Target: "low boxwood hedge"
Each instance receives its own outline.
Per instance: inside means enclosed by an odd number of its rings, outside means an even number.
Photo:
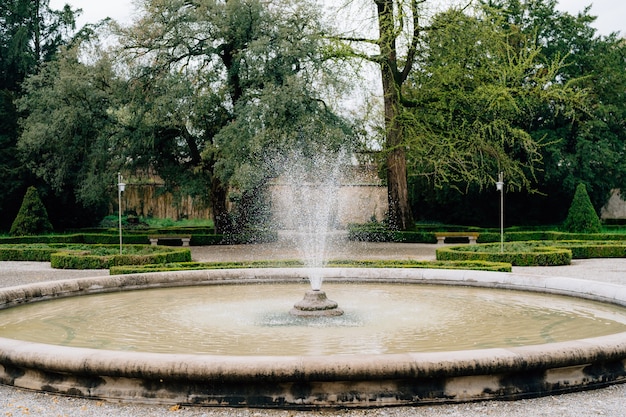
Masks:
[[[65,269],[106,269],[114,266],[129,265],[163,264],[175,262],[187,262],[191,261],[191,253],[189,249],[185,248],[159,247],[139,245],[126,246],[122,249],[127,252],[120,254],[116,251],[120,249],[113,246],[103,245],[95,245],[91,248],[82,250],[68,250],[58,251],[50,255],[50,260],[52,268]]]
[[[435,233],[442,232],[472,231],[479,233],[477,243],[496,243],[501,241],[501,232],[493,229],[483,229],[472,227],[467,227],[440,225],[417,226],[415,231],[393,231],[378,223],[357,224],[349,225],[348,234],[348,239],[355,241],[386,242],[421,243],[437,243]],[[543,241],[581,240],[588,241],[626,241],[626,233],[570,233],[553,230],[520,230],[513,229],[504,232],[504,242]]]
[[[150,244],[149,236],[156,234],[165,235],[191,235],[190,246],[200,246],[215,245],[237,243],[250,243],[271,242],[277,240],[277,233],[268,231],[260,232],[249,232],[229,235],[217,234],[183,233],[173,233],[169,231],[166,233],[147,233],[146,231],[129,233],[124,231],[122,239],[124,245],[145,245]],[[91,244],[114,245],[119,243],[119,234],[112,232],[102,233],[83,233],[56,235],[30,236],[14,237],[0,237],[0,245],[9,244]]]
[[[72,269],[94,269],[107,268],[112,265],[181,262],[191,261],[191,251],[187,248],[156,247],[148,245],[123,245],[123,254],[119,256],[119,245],[58,244],[17,244],[15,245],[0,245],[0,261],[22,261],[51,262],[52,267]]]
[[[573,240],[556,240],[554,241],[515,242],[505,242],[504,247],[504,253],[499,253],[500,244],[489,244],[454,246],[437,249],[437,259],[446,260],[473,259],[492,260],[498,260],[511,263],[516,266],[553,265],[565,265],[571,263],[563,258],[560,252],[569,251],[572,259],[607,258],[621,258],[626,257],[626,242],[621,240],[617,241]]]
[[[440,248],[436,250],[436,260],[449,261],[474,260],[479,261],[502,262],[506,262],[516,266],[542,266],[567,265],[571,263],[572,255],[572,250],[562,247],[551,246],[545,242],[525,242],[521,243],[504,243],[502,252],[500,252],[500,244],[484,244],[455,246]]]
[[[333,260],[328,262],[327,267],[338,267],[399,268],[420,268],[443,269],[462,269],[507,272],[511,272],[511,264],[505,263],[478,261],[431,261],[391,260]],[[115,275],[136,273],[157,272],[188,270],[215,269],[253,268],[304,267],[304,263],[299,260],[264,260],[260,261],[230,262],[195,262],[173,263],[154,265],[128,266],[114,266],[110,268],[110,274]]]

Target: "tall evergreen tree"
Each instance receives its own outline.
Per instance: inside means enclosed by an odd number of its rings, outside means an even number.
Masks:
[[[599,233],[601,230],[601,222],[593,206],[586,190],[586,186],[581,183],[577,187],[566,218],[563,224],[564,231],[565,230],[572,233]]]
[[[22,95],[22,83],[27,76],[36,72],[42,63],[54,59],[59,47],[67,42],[75,26],[75,17],[77,12],[66,6],[61,10],[52,10],[49,6],[49,0],[5,0],[0,3],[0,193],[3,197],[0,201],[0,211],[4,214],[3,219],[12,218],[17,211],[22,196],[31,178],[27,170],[23,169],[21,162],[17,156],[16,144],[19,133],[18,128],[19,114],[13,102]],[[0,220],[0,228],[8,228],[9,224]]]
[[[31,186],[27,190],[18,213],[10,228],[10,234],[14,236],[21,236],[43,234],[49,233],[53,231],[53,227],[49,220],[47,211],[43,203],[40,198],[36,188]]]

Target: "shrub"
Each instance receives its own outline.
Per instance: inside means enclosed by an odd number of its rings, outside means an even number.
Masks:
[[[138,273],[209,269],[256,268],[270,268],[274,267],[287,268],[293,268],[304,267],[304,262],[297,260],[263,260],[259,261],[227,262],[187,262],[141,265],[111,266],[110,275],[117,275]],[[436,261],[390,260],[334,260],[329,262],[327,266],[347,268],[353,267],[362,268],[418,268],[441,269],[457,269],[511,272],[511,263],[486,262],[480,261],[456,261],[452,262]]]
[[[121,254],[117,254],[117,248],[109,245],[94,245],[88,246],[84,249],[74,250],[59,250],[49,256],[52,268],[65,269],[105,269],[113,266],[130,265],[161,264],[175,262],[191,262],[191,254],[188,248],[180,248],[175,249],[142,245],[126,247],[127,253]]]
[[[563,226],[566,231],[573,233],[599,233],[601,230],[601,222],[589,198],[585,185],[581,183],[576,189],[575,194],[566,219]]]
[[[36,188],[32,186],[28,188],[18,213],[10,229],[10,235],[15,236],[21,236],[43,234],[50,233],[54,230],[49,220],[47,211],[39,196]]]
[[[542,266],[567,265],[571,263],[572,253],[570,249],[563,247],[557,247],[550,245],[550,242],[522,242],[518,243],[505,243],[503,252],[499,251],[501,245],[495,244],[486,244],[455,246],[436,249],[436,260],[449,261],[474,260],[478,261],[501,262],[509,263],[515,266]]]

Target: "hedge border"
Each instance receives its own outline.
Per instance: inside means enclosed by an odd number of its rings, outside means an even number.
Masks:
[[[454,246],[436,249],[436,259],[444,261],[457,261],[468,260],[498,262],[506,262],[516,266],[544,266],[567,265],[571,263],[572,255],[572,251],[566,248],[553,246],[539,245],[534,248],[532,252],[507,251],[507,245],[504,245],[504,252],[480,251],[481,247],[496,246],[496,244],[482,244],[480,245],[474,245]]]
[[[0,237],[0,245],[11,244],[68,244],[72,243],[79,244],[119,244],[119,234],[107,232],[105,233],[79,233],[60,235],[21,236],[15,237]],[[237,234],[228,235],[218,234],[209,234],[183,233],[191,236],[190,245],[197,246],[272,242],[277,240],[278,236],[276,232],[268,231],[253,231]],[[150,244],[149,236],[156,234],[167,235],[171,235],[182,234],[169,231],[166,233],[152,233],[153,229],[151,231],[133,232],[124,232],[122,236],[122,243],[125,245],[137,245]]]
[[[29,247],[26,243],[19,247],[12,247],[8,245],[0,245],[0,261],[17,261],[50,262],[53,268],[70,269],[105,269],[112,265],[181,262],[191,261],[191,251],[187,248],[160,247],[151,254],[143,255],[130,254],[98,256],[89,254],[90,246],[94,248],[105,246],[115,247],[111,245],[91,245],[79,243],[67,244],[40,244]],[[87,246],[86,248],[76,249],[71,248],[73,244]],[[127,245],[126,247],[146,247],[149,245]],[[71,261],[64,258],[72,258]],[[82,258],[83,260],[73,259]]]
[[[65,251],[58,251],[50,255],[50,262],[52,267],[58,269],[108,269],[114,266],[129,265],[164,264],[175,262],[191,262],[191,251],[187,248],[167,248],[160,248],[160,251],[144,255],[129,254],[101,255],[94,255],[90,254],[89,250]]]
[[[557,254],[552,261],[536,255],[537,263],[528,263],[532,255],[525,253],[506,251],[507,246],[511,246],[517,242],[508,242],[504,244],[505,253],[501,254],[490,251],[488,252],[480,252],[479,249],[486,246],[493,247],[499,246],[499,244],[491,244],[454,246],[436,249],[437,259],[446,260],[455,259],[481,259],[490,260],[499,259],[505,262],[510,262],[516,266],[528,266],[541,265],[545,266],[556,265],[566,265],[570,263],[553,263],[558,261]],[[558,240],[554,241],[529,241],[524,243],[531,245],[536,244],[535,251],[543,251],[547,248],[552,248],[562,250],[567,250],[571,252],[571,259],[612,258],[626,258],[626,241],[566,240]],[[517,254],[519,259],[514,259],[513,254]]]
[[[484,229],[473,227],[438,225],[420,226],[414,231],[393,231],[377,224],[373,225],[368,224],[364,225],[350,225],[348,229],[348,239],[355,241],[384,242],[413,243],[437,243],[436,233],[463,231],[479,232],[477,243],[496,243],[501,241],[501,234],[491,229]],[[551,230],[529,230],[519,231],[511,230],[504,233],[504,242],[537,241],[543,240],[548,241],[575,240],[589,241],[626,241],[626,233],[573,233]],[[462,239],[457,241],[461,243]]]
[[[346,268],[351,267],[364,268],[415,268],[438,269],[456,269],[507,272],[513,271],[510,263],[467,260],[457,261],[421,261],[399,260],[332,260],[327,263],[326,267],[339,267]],[[155,265],[127,266],[114,266],[110,268],[110,275],[117,275],[137,273],[208,269],[274,268],[278,267],[283,268],[289,267],[300,268],[305,266],[301,260],[263,260],[261,261],[226,262],[191,262]]]

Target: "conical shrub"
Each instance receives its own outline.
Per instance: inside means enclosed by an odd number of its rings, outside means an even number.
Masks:
[[[564,230],[573,233],[599,233],[601,230],[601,222],[591,202],[585,185],[581,183],[577,186],[573,200],[569,209],[567,217],[563,225]]]
[[[43,234],[50,233],[54,230],[49,220],[47,211],[37,192],[36,188],[32,186],[28,188],[19,211],[10,229],[10,235],[15,236],[21,236]]]

